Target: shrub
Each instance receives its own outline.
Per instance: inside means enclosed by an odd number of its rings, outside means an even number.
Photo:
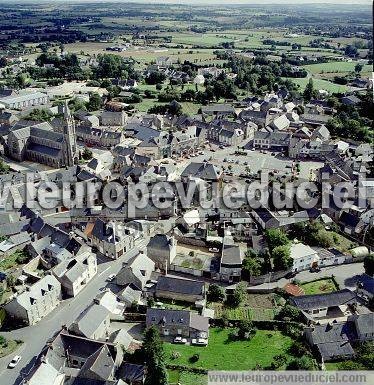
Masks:
[[[190,357],[189,361],[192,363],[195,363],[199,360],[200,356],[197,352],[195,355],[194,353],[194,355]]]

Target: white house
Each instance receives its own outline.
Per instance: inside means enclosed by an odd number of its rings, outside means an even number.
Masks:
[[[310,247],[302,243],[296,243],[291,245],[290,251],[290,255],[293,261],[292,271],[298,271],[305,270],[310,268],[318,263],[319,259],[318,253]]]
[[[61,298],[61,284],[53,275],[47,275],[31,286],[26,288],[26,290],[4,306],[5,309],[9,316],[16,319],[24,321],[30,325],[34,325],[58,306]]]

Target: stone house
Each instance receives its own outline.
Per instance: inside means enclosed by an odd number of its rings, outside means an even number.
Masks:
[[[61,284],[53,275],[47,275],[31,286],[27,287],[25,291],[14,298],[8,303],[4,307],[7,313],[10,317],[24,322],[30,325],[34,325],[51,312],[59,305],[61,297]]]
[[[193,303],[204,300],[205,298],[205,284],[201,281],[197,281],[175,277],[165,276],[160,276],[157,282],[155,294],[157,298],[164,298]]]
[[[102,305],[92,304],[73,322],[69,328],[69,331],[74,334],[88,338],[96,340],[105,339],[109,336],[110,322],[110,311]]]
[[[87,234],[93,246],[97,248],[100,253],[113,259],[116,259],[120,257],[129,250],[134,247],[134,238],[130,231],[125,229],[121,229],[117,224],[113,222],[107,223],[101,219],[97,219],[94,224],[91,231]]]
[[[176,255],[176,241],[173,237],[169,237],[164,234],[158,234],[151,238],[147,246],[147,256],[155,263],[155,267],[163,270],[167,270],[174,259]]]
[[[168,336],[173,337],[180,336],[188,338],[202,338],[207,339],[209,335],[209,320],[208,318],[186,310],[173,310],[165,309],[147,308],[146,323],[147,328],[155,326],[159,329],[161,336]]]
[[[73,258],[63,261],[53,269],[53,273],[60,283],[65,294],[69,296],[74,297],[86,286],[97,273],[97,263],[96,256],[89,251],[86,251]]]

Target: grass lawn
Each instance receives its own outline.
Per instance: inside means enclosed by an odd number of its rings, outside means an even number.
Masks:
[[[314,74],[329,73],[329,72],[336,73],[348,73],[354,71],[355,66],[357,63],[357,61],[348,62],[344,61],[334,61],[332,62],[313,64],[303,66],[306,70]],[[371,69],[371,66],[366,64],[363,69],[361,73],[369,73]]]
[[[302,283],[301,286],[304,291],[306,295],[318,294],[323,293],[330,293],[338,290],[338,288],[335,284],[333,280],[330,278],[325,278],[327,279],[323,279],[310,282]]]
[[[344,253],[346,253],[353,248],[357,246],[357,243],[354,242],[342,235],[338,233],[333,231],[332,233],[334,240],[334,247],[340,251]]]
[[[340,85],[332,83],[332,82],[321,79],[313,78],[314,88],[318,90],[323,89],[329,92],[334,93],[343,93],[347,91],[348,87],[344,85]],[[310,79],[306,78],[283,78],[289,80],[293,82],[298,86],[300,87],[300,91],[304,90]]]
[[[22,342],[11,340],[7,340],[1,336],[0,337],[0,358],[7,356],[14,352],[22,343]]]
[[[191,373],[192,372],[174,370],[170,370],[168,371],[169,381],[169,385],[178,385],[176,384],[185,385],[206,385],[207,383],[207,377],[206,375]]]
[[[184,345],[178,345],[167,343],[164,344],[167,362],[169,364],[186,366],[214,370],[247,370],[252,369],[258,364],[266,367],[272,363],[274,356],[282,354],[288,355],[287,351],[292,343],[292,339],[278,331],[274,331],[258,330],[255,336],[249,341],[230,341],[229,336],[231,329],[210,328],[210,332],[209,343],[207,347],[203,347]],[[200,356],[199,360],[195,363],[190,362],[190,358],[197,352]],[[181,357],[174,359],[172,358],[173,352],[178,352]]]

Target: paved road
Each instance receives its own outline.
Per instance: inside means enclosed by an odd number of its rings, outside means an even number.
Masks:
[[[302,282],[306,282],[321,278],[334,276],[341,289],[347,288],[352,290],[356,288],[356,283],[364,272],[363,263],[353,263],[351,264],[333,266],[322,268],[320,272],[316,273],[312,273],[308,271],[303,271],[297,274],[295,278],[292,278],[298,280]],[[285,278],[278,281],[254,286],[254,288],[275,288],[277,287],[282,288],[288,283],[292,281],[292,279],[285,279]]]
[[[92,301],[98,293],[102,287],[107,285],[106,281],[109,275],[117,273],[121,268],[123,264],[134,255],[134,250],[130,250],[119,259],[115,261],[105,262],[98,266],[98,274],[90,281],[86,287],[77,297],[64,301],[51,313],[36,325],[23,328],[7,333],[0,333],[6,338],[23,340],[25,342],[15,354],[21,355],[22,359],[16,368],[12,370],[6,368],[12,357],[6,357],[0,360],[0,385],[18,385],[22,383],[22,379],[30,370],[33,366],[38,355],[47,341],[49,339],[59,331],[62,325],[70,325]],[[149,239],[143,239],[136,242],[137,249],[143,249],[146,245]]]

